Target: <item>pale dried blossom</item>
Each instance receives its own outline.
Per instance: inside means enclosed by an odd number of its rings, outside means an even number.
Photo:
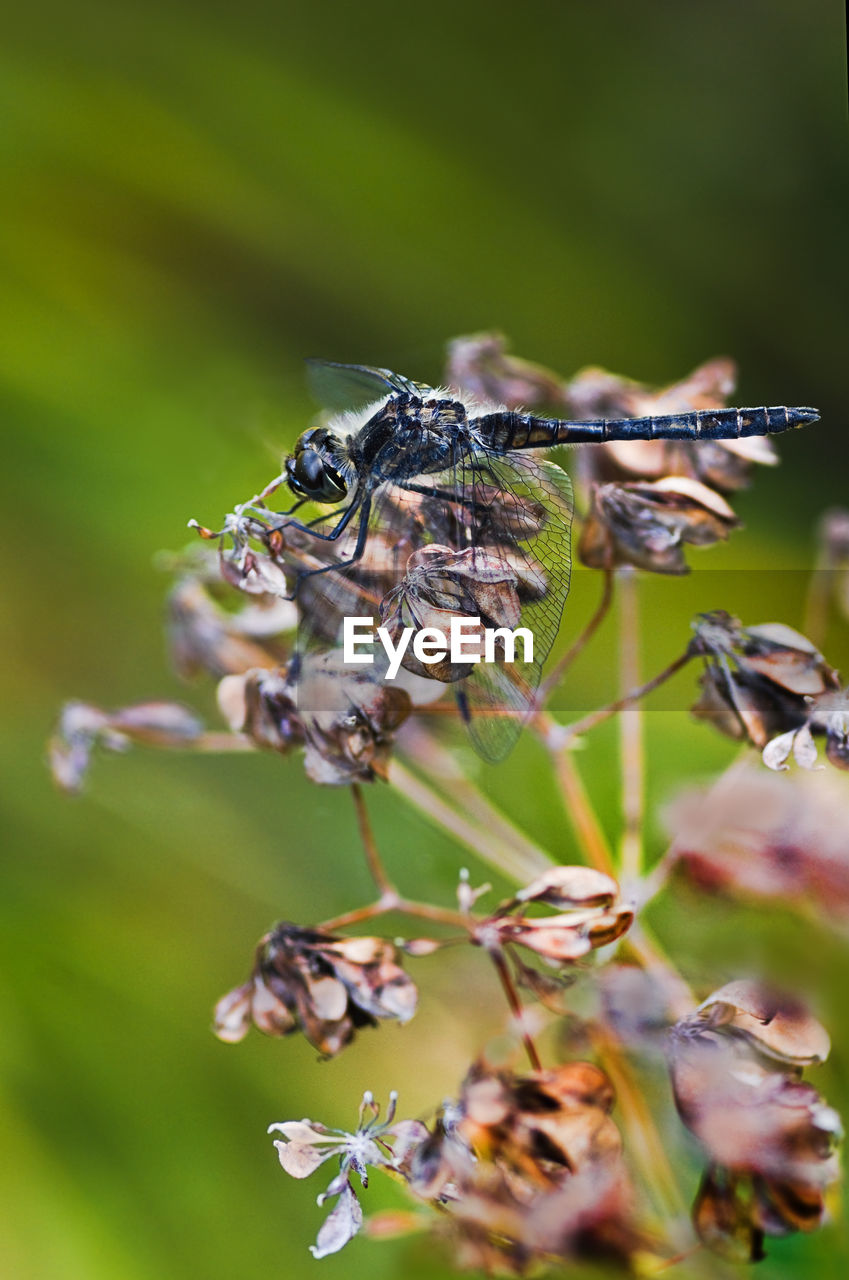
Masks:
[[[726,985],[707,999],[694,1014],[677,1022],[670,1037],[670,1069],[678,1113],[706,1150],[711,1161],[694,1206],[694,1223],[706,1245],[745,1261],[762,1257],[764,1236],[813,1229],[823,1220],[825,1191],[839,1176],[835,1146],[842,1134],[839,1116],[800,1075],[802,1067],[822,1061],[830,1049],[825,1029],[797,1002],[777,997],[761,984],[742,980]]]
[[[269,1036],[284,1036],[300,1030],[323,1055],[334,1056],[350,1042],[359,1028],[377,1025],[379,1019],[392,1019],[405,1024],[415,1013],[418,993],[415,985],[398,963],[394,945],[378,937],[339,937],[323,931],[280,922],[258,943],[253,971],[247,982],[224,996],[216,1005],[214,1028],[219,1038],[232,1044],[243,1039],[252,1024]]]
[[[791,757],[801,768],[810,770],[824,767],[818,761],[817,738],[824,738],[827,761],[841,770],[849,770],[849,691],[828,692],[808,700],[808,715],[804,724],[777,736],[767,743],[762,752],[763,761],[770,768],[777,771],[786,770]]]
[[[704,546],[724,539],[740,524],[724,498],[698,481],[685,477],[667,476],[653,483],[602,484],[594,487],[591,507],[583,528],[578,550],[584,564],[592,568],[608,568],[628,564],[658,573],[680,575],[689,572],[684,556],[685,544]]]
[[[168,598],[168,626],[172,659],[179,673],[186,679],[202,673],[218,678],[260,667],[272,667],[282,660],[283,649],[269,646],[269,641],[292,628],[296,621],[291,603],[279,600],[264,605],[252,604],[236,613],[229,612],[213,598],[208,584],[193,576],[183,576],[174,586]]]
[[[310,1251],[317,1260],[337,1252],[357,1234],[363,1224],[363,1213],[352,1184],[352,1176],[357,1174],[364,1189],[368,1187],[368,1168],[389,1168],[402,1173],[412,1148],[428,1135],[425,1126],[417,1121],[395,1121],[397,1094],[392,1091],[386,1120],[379,1124],[379,1107],[367,1090],[360,1106],[358,1127],[353,1133],[338,1129],[331,1129],[310,1120],[279,1122],[269,1126],[268,1133],[278,1132],[284,1136],[274,1142],[282,1168],[291,1176],[300,1179],[308,1176],[327,1160],[338,1158],[340,1169],[317,1200],[320,1206],[329,1198],[337,1196],[337,1203],[323,1224]]]

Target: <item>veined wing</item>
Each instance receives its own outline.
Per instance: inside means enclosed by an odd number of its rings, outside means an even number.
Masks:
[[[430,388],[384,369],[361,365],[353,365],[321,360],[310,359],[306,361],[308,386],[316,401],[325,408],[333,411],[356,410],[394,394],[403,393],[416,395],[427,394]]]
[[[496,647],[494,662],[428,665],[415,661],[410,644],[397,680],[416,687],[416,700],[429,701],[450,686],[477,751],[487,760],[498,761],[510,750],[532,711],[543,665],[557,634],[570,580],[571,485],[565,473],[553,463],[520,454],[499,455],[478,445],[465,451],[452,469],[382,486],[373,494],[364,556],[352,562],[357,537],[356,522],[337,543],[313,542],[314,554],[334,569],[303,580],[299,594],[302,615],[301,648],[329,650],[340,645],[345,616],[372,617],[389,628],[434,626],[447,635],[453,618],[480,617],[484,627],[528,628],[534,638],[531,662],[520,639],[511,658],[509,648]],[[370,671],[376,678],[386,674],[386,656],[378,645]]]
[[[480,662],[471,667],[471,673],[457,692],[460,709],[476,749],[486,759],[494,762],[507,755],[533,710],[543,665],[557,637],[571,580],[571,529],[573,510],[572,488],[568,475],[553,462],[515,453],[500,455],[481,450],[463,468],[463,493],[476,499],[466,537],[493,559],[502,559],[514,572],[521,615],[518,626],[529,630],[533,638],[533,661],[526,662],[522,641],[517,642],[513,661]]]

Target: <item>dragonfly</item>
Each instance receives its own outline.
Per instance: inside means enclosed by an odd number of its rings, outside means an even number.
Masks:
[[[778,433],[819,419],[816,409],[780,407],[706,409],[669,415],[575,421],[540,416],[477,401],[456,390],[439,389],[377,367],[308,360],[308,378],[315,397],[331,413],[328,420],[301,433],[279,477],[259,498],[284,483],[296,501],[273,527],[278,536],[294,535],[320,548],[319,565],[299,572],[296,594],[307,622],[308,642],[334,643],[343,614],[357,608],[357,590],[385,592],[384,602],[412,592],[412,603],[446,614],[462,599],[480,606],[494,580],[501,582],[494,598],[504,600],[505,578],[523,626],[534,634],[532,662],[477,662],[436,677],[452,682],[460,715],[480,756],[495,762],[507,754],[533,711],[542,668],[556,638],[570,586],[570,539],[573,509],[571,484],[565,469],[543,454],[555,446],[641,440],[719,441]],[[423,547],[444,553],[434,561],[437,583],[428,582],[426,568],[408,569]],[[335,509],[305,524],[294,515],[307,502]]]

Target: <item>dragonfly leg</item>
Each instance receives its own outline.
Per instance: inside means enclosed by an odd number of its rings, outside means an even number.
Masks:
[[[355,548],[351,557],[343,561],[334,562],[316,569],[302,570],[297,574],[297,583],[294,594],[296,598],[302,581],[307,578],[332,571],[338,571],[346,569],[360,560],[364,554],[368,533],[368,524],[370,512],[370,499],[366,499],[362,504]],[[352,513],[352,507],[346,513],[346,524]]]
[[[310,533],[313,537],[327,541],[337,540],[350,522],[352,517],[360,505],[356,497],[342,515],[336,526],[327,534],[317,532],[313,526],[326,518],[322,516],[318,517],[314,521],[306,523],[295,520],[288,520],[282,524],[273,526],[270,532],[283,532],[287,529],[292,528],[302,532]],[[299,502],[296,506],[302,505]]]
[[[423,485],[412,483],[398,483],[397,487],[403,490],[439,500],[452,503],[456,505],[474,509],[479,511],[489,509],[487,504],[470,497],[464,497],[460,494]]]

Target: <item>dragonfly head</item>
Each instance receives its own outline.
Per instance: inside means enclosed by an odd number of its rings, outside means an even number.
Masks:
[[[322,503],[339,503],[347,496],[349,487],[344,475],[344,452],[341,440],[331,432],[323,428],[316,428],[304,432],[297,441],[293,453],[286,459],[285,468],[288,486],[296,496]]]

